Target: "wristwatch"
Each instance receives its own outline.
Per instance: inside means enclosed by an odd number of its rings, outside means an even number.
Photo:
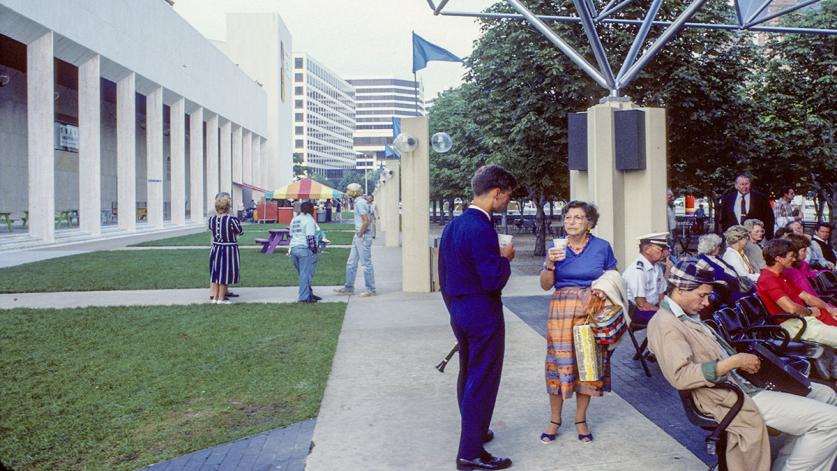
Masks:
[[[555,271],[555,266],[549,267],[547,263],[544,263],[543,266],[543,270],[550,271]]]

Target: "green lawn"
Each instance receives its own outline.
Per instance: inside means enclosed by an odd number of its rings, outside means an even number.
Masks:
[[[129,470],[310,418],[318,412],[345,310],[343,302],[313,305],[269,304],[117,307],[56,310],[0,310],[0,444],[0,458],[13,469],[42,470],[89,469]]]
[[[211,235],[208,231],[201,233],[149,241],[134,245],[144,247],[175,246],[205,246],[209,247],[211,243]],[[326,234],[326,238],[336,245],[350,245],[354,233],[351,228],[345,229],[333,227],[343,225],[327,225],[323,224],[321,227]],[[263,226],[249,225],[244,228],[244,233],[238,240],[240,246],[245,246],[247,245],[256,246],[255,239],[260,237],[265,239],[269,237],[268,229]]]
[[[0,273],[0,293],[150,289],[195,288],[207,287],[209,283],[209,249],[158,250],[150,249],[129,251],[105,251],[69,256],[5,268]],[[257,250],[241,249],[241,287],[294,286],[298,284],[298,276],[285,249],[281,248],[271,255],[266,255]],[[349,249],[333,248],[321,254],[314,281],[314,285],[338,285],[343,284]]]

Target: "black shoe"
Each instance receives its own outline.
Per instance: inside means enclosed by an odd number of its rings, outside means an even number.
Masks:
[[[229,290],[226,294],[227,298],[228,297],[236,298],[239,297],[239,294],[234,293],[230,291]]]
[[[311,300],[312,299],[316,301],[320,301],[323,299],[320,297],[312,294],[311,296]]]
[[[224,299],[225,301],[228,300],[229,300],[229,294],[227,294]],[[209,297],[210,300],[214,300],[214,297],[212,296]]]
[[[483,436],[483,443],[487,443],[493,440],[494,436],[494,432],[490,429],[488,429],[488,430]]]
[[[487,454],[475,459],[465,459],[459,458],[456,460],[457,470],[471,470],[478,469],[497,470],[509,468],[512,464],[511,459],[497,457]]]

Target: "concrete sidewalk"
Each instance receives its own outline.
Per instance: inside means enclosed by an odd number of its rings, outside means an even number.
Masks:
[[[376,246],[373,251],[379,295],[371,298],[352,298],[349,302],[333,365],[313,436],[313,448],[307,462],[307,471],[331,471],[336,469],[403,470],[454,469],[459,431],[459,418],[455,389],[458,371],[455,357],[443,375],[433,368],[456,342],[449,327],[449,318],[439,294],[408,294],[400,292],[400,250]],[[639,470],[654,469],[677,470],[703,470],[707,465],[614,393],[594,400],[588,414],[589,425],[596,438],[592,444],[579,443],[572,424],[574,401],[567,401],[564,412],[564,425],[556,442],[545,446],[538,439],[550,416],[543,380],[544,338],[508,310],[506,314],[506,353],[503,378],[492,425],[497,437],[486,447],[496,455],[512,457],[517,470]],[[504,294],[516,296],[541,294],[536,277],[513,277]]]
[[[115,291],[91,291],[69,292],[0,294],[0,309],[27,308],[48,309],[72,308],[94,306],[174,305],[209,304],[209,287],[194,289],[149,290]],[[234,292],[240,294],[240,298],[234,298],[233,303],[288,303],[297,301],[298,286],[291,287],[233,288]],[[314,286],[314,292],[323,298],[323,302],[346,302],[347,296],[334,293],[334,289],[340,286]]]

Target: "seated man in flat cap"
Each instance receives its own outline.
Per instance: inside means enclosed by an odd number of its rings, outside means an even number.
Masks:
[[[631,321],[647,324],[657,310],[666,290],[665,268],[663,264],[668,254],[668,240],[666,232],[647,234],[640,237],[639,255],[632,264],[627,266],[622,275],[626,285],[628,300],[637,306],[637,311]]]

